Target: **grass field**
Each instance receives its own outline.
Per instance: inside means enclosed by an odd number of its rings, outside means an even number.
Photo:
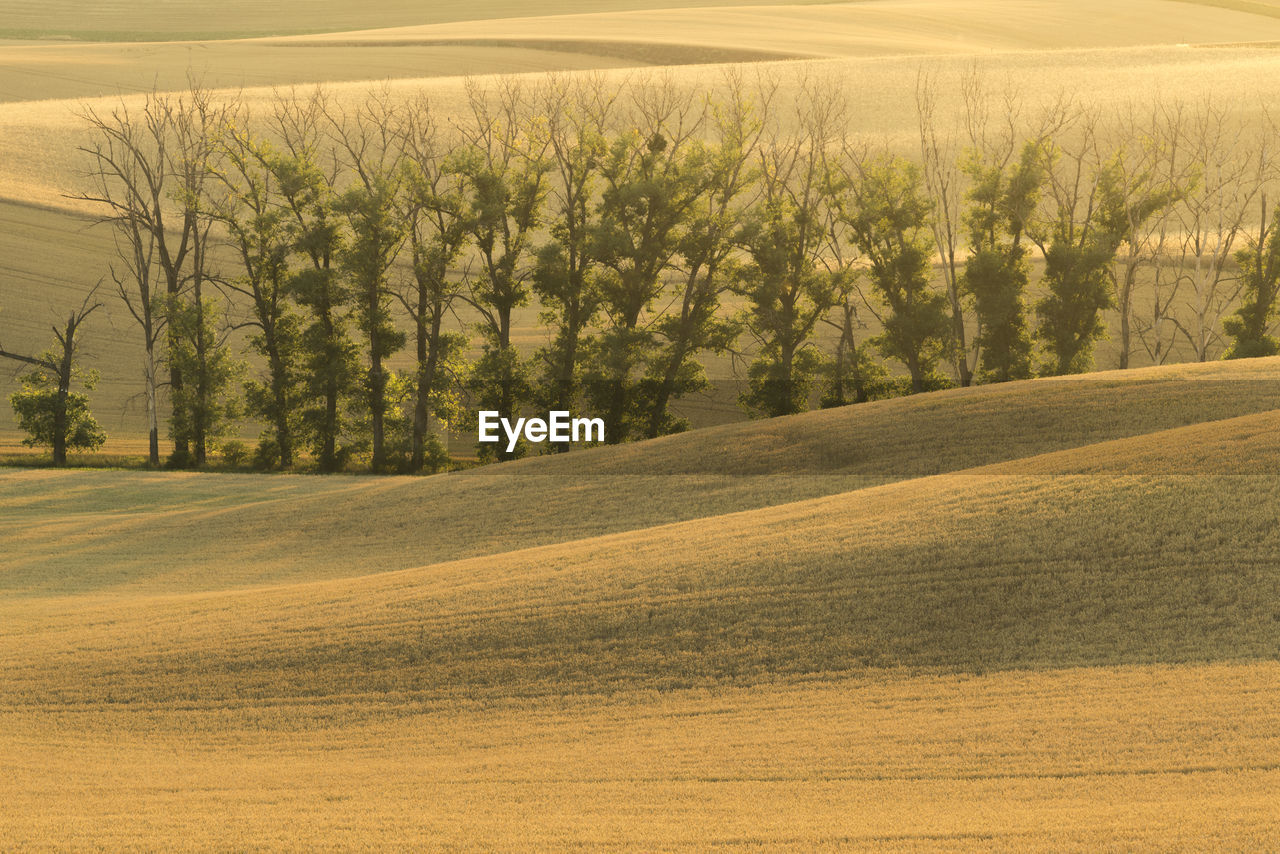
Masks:
[[[1280,358],[1151,367],[954,390],[751,422],[733,400],[742,378],[727,359],[708,364],[716,390],[681,404],[700,429],[656,440],[416,478],[26,468],[9,415],[0,415],[0,849],[54,850],[631,850],[1136,851],[1269,850],[1280,828]],[[805,75],[826,77],[849,97],[853,135],[910,155],[918,149],[913,87],[924,67],[952,94],[976,62],[998,99],[1011,86],[1032,106],[1064,92],[1114,112],[1168,98],[1221,104],[1233,121],[1280,101],[1280,0],[884,1],[833,4],[678,0],[416,2],[22,2],[0,1],[0,341],[9,350],[40,350],[54,321],[108,274],[113,241],[80,202],[79,109],[185,83],[189,72],[260,105],[276,88],[325,82],[338,102],[361,99],[376,80],[398,96],[426,92],[445,118],[463,107],[463,75],[589,73],[624,88],[649,72],[699,92],[722,86],[726,67],[781,78],[784,101]],[[140,346],[126,310],[110,295],[85,336],[83,355],[103,372],[92,402],[112,441],[94,463],[129,462],[142,451]],[[519,310],[513,339],[530,351],[547,338],[533,305]],[[960,133],[954,98],[938,114],[942,134]],[[1098,366],[1117,364],[1116,343],[1102,341]],[[0,399],[17,387],[12,369],[2,368]]]
[[[4,592],[0,597],[0,757],[9,771],[0,781],[0,833],[21,845],[183,847],[426,845],[431,847],[824,848],[1049,850],[1264,847],[1280,824],[1272,792],[1280,772],[1277,707],[1280,601],[1275,377],[1280,360],[977,389],[802,416],[779,423],[723,427],[637,446],[532,460],[501,470],[403,480],[37,471],[0,474]],[[936,430],[946,423],[973,429],[949,446]],[[1046,431],[1034,408],[1074,415]],[[820,463],[826,474],[797,474],[788,461]],[[752,474],[729,474],[748,459],[761,461]]]

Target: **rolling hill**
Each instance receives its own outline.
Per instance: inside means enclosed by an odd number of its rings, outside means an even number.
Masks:
[[[188,591],[354,576],[629,531],[848,492],[865,486],[1004,463],[1011,474],[1043,454],[1198,424],[1211,431],[1226,419],[1280,409],[1280,358],[1247,362],[1176,366],[971,388],[700,430],[637,444],[593,449],[427,478],[210,475],[106,471],[0,471],[0,535],[9,544],[0,589],[19,594]],[[1167,474],[1200,472],[1169,456]],[[177,547],[187,556],[179,566],[167,559]]]
[[[745,421],[724,389],[704,420],[739,420],[655,440],[419,478],[1,468],[0,478],[0,838],[5,848],[44,850],[842,850],[923,851],[1268,850],[1280,826],[1280,358],[1161,366],[952,390],[762,421]],[[108,273],[113,241],[78,201],[80,111],[200,76],[261,106],[278,88],[324,82],[339,104],[363,98],[374,80],[399,96],[425,91],[445,119],[463,106],[463,75],[590,73],[623,88],[654,72],[696,91],[714,91],[730,69],[781,81],[781,99],[819,77],[848,95],[854,137],[907,154],[919,149],[913,91],[923,68],[949,93],[976,65],[998,99],[1015,89],[1031,108],[1064,92],[1113,113],[1213,101],[1230,121],[1253,119],[1280,96],[1280,1],[884,0],[839,4],[618,0],[518,2],[116,2],[0,0],[0,109],[0,338],[7,348],[40,350],[55,319]],[[120,450],[141,436],[139,351],[131,318],[109,293],[84,352],[104,374],[93,404]],[[532,348],[546,337],[532,305],[517,316],[515,338]],[[945,100],[938,121],[947,141],[960,134],[958,99]],[[736,378],[727,361],[709,367],[726,388]]]
[[[512,845],[515,830],[537,847],[840,846],[1062,848],[1119,840],[1143,849],[1212,839],[1249,847],[1280,822],[1268,793],[1280,768],[1275,709],[1280,630],[1277,521],[1280,408],[1267,396],[1280,360],[1265,360],[942,393],[767,422],[696,431],[687,436],[408,482],[344,478],[173,476],[78,472],[6,474],[4,593],[0,600],[0,712],[7,801],[20,806],[0,821],[5,837],[55,845],[135,838],[162,848],[180,835],[195,847],[416,838],[446,847],[467,840]],[[353,531],[334,529],[325,544],[349,570],[305,574],[282,567],[284,520],[313,536],[345,515],[409,553],[412,537],[479,523],[471,556],[392,571],[371,537],[342,552]],[[686,464],[697,445],[743,448],[742,457],[707,455],[706,471],[727,480],[749,459],[751,494],[712,491],[700,506]],[[818,495],[798,498],[786,458],[750,450],[787,445],[832,473],[808,475]],[[637,498],[630,529],[597,534],[600,518],[629,523],[619,506],[589,517],[610,490]],[[975,429],[967,449],[928,429],[929,417]],[[1057,435],[1036,420],[1036,401],[1076,414]],[[458,483],[478,490],[456,522],[432,523],[434,505],[467,502]],[[65,564],[21,567],[43,545],[63,544]],[[42,795],[76,802],[76,813],[21,809]],[[839,440],[862,430],[883,442],[868,455]],[[663,474],[636,489],[626,468],[641,461]],[[645,517],[646,489],[673,514],[686,522]],[[902,462],[931,458],[937,474],[912,473]],[[547,544],[530,548],[524,526],[545,531]],[[220,810],[236,820],[216,827],[198,819]],[[480,533],[487,523],[514,533],[506,542]],[[414,790],[416,806],[390,814]]]

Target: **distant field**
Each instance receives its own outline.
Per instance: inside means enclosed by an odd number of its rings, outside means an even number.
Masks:
[[[1279,418],[1276,359],[1031,382],[924,396],[427,479],[0,471],[0,579],[0,763],[0,835],[18,846],[204,848],[392,845],[662,849],[955,850],[1265,848],[1280,828],[1280,670]],[[433,550],[465,527],[467,559],[437,562]],[[950,473],[887,482],[915,462]],[[626,470],[674,472],[702,460],[704,474],[626,474]],[[826,474],[796,474],[790,461],[821,463]]]
[[[530,5],[522,0],[482,0],[475,2],[448,0],[426,3],[416,0],[379,0],[355,5],[344,0],[289,0],[267,4],[248,0],[229,0],[215,4],[196,0],[116,0],[112,2],[91,2],[87,0],[55,0],[37,5],[21,0],[0,0],[0,38],[66,38],[115,41],[232,38],[398,26],[438,22],[508,17],[528,13]],[[765,5],[767,0],[539,0],[537,9],[544,14],[690,6],[738,6]],[[803,5],[811,0],[792,0],[791,5]]]
[[[88,227],[88,219],[65,212],[74,205],[65,197],[81,186],[76,172],[85,167],[74,151],[79,132],[74,101],[0,104],[0,331],[9,347],[42,349],[54,314],[79,301],[79,293],[107,275],[112,251],[109,234]],[[1070,90],[1083,100],[1117,111],[1150,99],[1153,92],[1195,103],[1209,96],[1231,108],[1233,117],[1255,118],[1261,104],[1280,99],[1280,53],[1267,48],[1228,48],[1205,50],[1171,47],[996,54],[980,59],[997,98],[1007,80],[1032,102]],[[853,131],[871,142],[910,155],[919,149],[912,89],[921,64],[936,71],[945,91],[958,92],[960,76],[974,63],[972,56],[922,58],[914,56],[835,60],[812,63],[768,63],[752,65],[747,73],[778,74],[790,88],[801,73],[828,75],[850,99]],[[136,437],[143,427],[135,399],[140,389],[139,351],[131,320],[117,300],[109,299],[107,309],[97,317],[86,341],[105,374],[95,400],[109,433]],[[737,382],[727,361],[712,361],[708,372],[721,386],[713,398],[686,403],[698,426],[744,417],[736,403]],[[396,81],[392,90],[403,94],[425,89],[445,116],[461,108],[461,83],[455,79]],[[672,72],[691,87],[709,89],[722,85],[723,67],[685,67]],[[545,340],[533,307],[516,318],[520,345],[533,349]],[[1107,369],[1118,364],[1114,342],[1102,341],[1097,349],[1097,365]],[[333,84],[336,98],[363,98],[367,83]],[[0,396],[15,387],[11,371],[0,369]],[[621,69],[601,72],[623,82],[641,72]],[[958,132],[955,112],[940,117],[948,133]],[[259,88],[246,94],[259,103],[272,94]],[[0,415],[0,433],[11,430],[8,415]],[[1107,314],[1105,320],[1114,331],[1115,315]],[[1175,360],[1189,358],[1185,350],[1175,353]]]

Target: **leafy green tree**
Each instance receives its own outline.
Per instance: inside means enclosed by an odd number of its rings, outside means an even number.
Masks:
[[[963,218],[970,231],[970,255],[961,278],[962,289],[974,297],[979,324],[977,343],[980,352],[979,381],[998,382],[1029,378],[1032,374],[1031,358],[1033,345],[1027,321],[1024,297],[1029,278],[1027,227],[1036,209],[1044,180],[1042,151],[1038,142],[1027,142],[1016,159],[1009,155],[1000,162],[987,162],[977,150],[970,153],[963,167],[973,181],[968,197],[970,205]]]
[[[239,401],[232,390],[244,367],[234,359],[225,340],[219,336],[215,323],[219,307],[214,299],[204,298],[198,303],[180,296],[169,309],[170,322],[174,327],[168,354],[169,361],[174,362],[186,380],[181,389],[172,391],[173,406],[170,421],[171,432],[177,442],[185,440],[193,450],[193,460],[198,467],[206,462],[208,451],[217,440],[228,433],[241,412]]]
[[[937,384],[936,367],[951,342],[946,298],[931,287],[933,244],[929,224],[931,202],[924,194],[919,168],[898,157],[883,157],[867,163],[854,187],[852,210],[845,213],[854,241],[869,263],[868,275],[874,289],[890,310],[883,320],[884,331],[874,341],[884,355],[902,362],[908,368],[913,392],[922,392]]]
[[[1271,332],[1277,313],[1277,302],[1280,297],[1280,229],[1275,228],[1274,221],[1267,223],[1264,212],[1262,232],[1250,245],[1236,254],[1240,266],[1243,290],[1240,305],[1235,314],[1224,319],[1224,327],[1232,341],[1223,357],[1229,359],[1280,355],[1280,342]]]
[[[887,370],[872,352],[872,341],[857,341],[857,331],[865,325],[859,316],[859,305],[865,301],[857,284],[857,278],[851,270],[837,284],[836,320],[826,317],[823,321],[840,332],[833,358],[825,366],[827,383],[820,402],[821,408],[831,408],[878,399],[891,395],[892,387]]]
[[[594,253],[606,272],[599,280],[604,327],[595,344],[586,392],[592,408],[605,422],[607,442],[616,443],[647,435],[646,413],[652,404],[643,393],[643,376],[658,352],[650,310],[664,288],[664,277],[680,252],[694,207],[705,191],[706,172],[696,137],[705,122],[705,110],[693,98],[666,83],[640,89],[633,106],[636,126],[612,140],[602,170],[604,184],[594,236]]]
[[[528,302],[534,270],[532,242],[539,225],[547,190],[546,132],[542,124],[528,120],[523,91],[514,83],[504,83],[495,100],[477,85],[468,84],[472,121],[463,128],[466,144],[456,151],[447,168],[464,179],[468,228],[478,255],[479,271],[470,278],[468,301],[479,313],[483,352],[472,371],[469,385],[480,409],[499,411],[501,417],[513,418],[532,393],[530,370],[511,340],[513,311]],[[502,461],[524,454],[523,445],[508,453],[505,444],[480,446],[481,455],[493,453]]]
[[[224,281],[225,288],[249,301],[249,316],[239,325],[253,330],[249,345],[266,363],[266,379],[250,379],[245,387],[248,413],[269,423],[277,466],[287,469],[293,465],[296,434],[303,397],[304,379],[301,374],[301,321],[290,297],[291,261],[296,245],[292,217],[277,185],[277,175],[289,171],[281,162],[282,155],[270,146],[235,127],[229,127],[222,140],[225,168],[217,174],[224,191],[217,203],[217,218],[223,223],[243,272]]]
[[[1135,199],[1125,179],[1121,151],[1104,158],[1097,135],[1095,116],[1084,116],[1070,148],[1052,144],[1045,144],[1047,175],[1056,210],[1047,229],[1035,228],[1028,232],[1039,246],[1045,260],[1044,283],[1049,293],[1035,304],[1040,323],[1036,333],[1044,343],[1050,359],[1044,371],[1052,376],[1083,372],[1091,367],[1093,344],[1106,334],[1100,312],[1115,306],[1114,262],[1119,248],[1133,235],[1135,227],[1169,202],[1161,193]]]
[[[341,443],[347,431],[345,402],[356,390],[359,373],[358,352],[350,331],[352,292],[338,272],[338,260],[345,244],[341,215],[335,210],[337,169],[323,170],[319,163],[334,161],[321,132],[328,107],[320,91],[305,101],[286,98],[276,100],[271,126],[281,145],[280,152],[269,163],[287,216],[294,249],[306,259],[301,268],[291,271],[287,292],[302,309],[299,338],[302,382],[299,431],[324,473],[341,470],[349,453]]]
[[[341,269],[349,284],[366,362],[362,385],[370,418],[372,471],[379,472],[386,468],[385,434],[387,359],[404,347],[407,336],[397,328],[391,315],[392,295],[389,274],[406,241],[406,224],[399,214],[406,176],[396,111],[386,92],[373,95],[351,115],[336,110],[329,114],[333,137],[355,180],[335,201],[334,210],[343,217],[349,237],[340,254]]]
[[[606,136],[618,93],[599,79],[552,78],[540,95],[541,112],[546,117],[550,178],[546,218],[551,240],[538,249],[532,287],[542,307],[540,321],[549,327],[551,341],[538,352],[537,400],[547,409],[573,411],[579,400],[584,356],[591,345],[587,331],[600,308],[599,265],[594,251],[595,215],[603,162],[609,149]],[[570,443],[554,443],[550,446],[561,453],[572,448]]]
[[[106,435],[90,413],[87,395],[71,391],[72,381],[79,378],[86,389],[92,390],[97,380],[96,372],[83,373],[76,362],[78,334],[84,321],[102,304],[92,302],[96,287],[75,311],[71,312],[65,325],[53,329],[57,348],[35,357],[14,353],[0,348],[0,357],[31,365],[34,369],[22,377],[22,389],[9,397],[22,429],[29,435],[23,442],[29,446],[47,446],[51,448],[54,466],[65,466],[68,448],[95,450],[105,442]]]
[[[838,94],[811,88],[796,101],[796,115],[781,117],[791,127],[773,128],[759,145],[759,196],[746,211],[735,240],[745,252],[745,262],[736,273],[735,292],[748,300],[743,325],[758,348],[748,372],[748,388],[740,396],[740,402],[753,413],[770,417],[801,412],[808,408],[812,386],[825,362],[812,341],[815,328],[836,302],[845,273],[825,265],[838,215],[837,197],[844,185],[832,152],[845,117]]]
[[[732,256],[737,250],[735,239],[744,198],[759,176],[752,163],[763,127],[759,109],[742,89],[741,80],[731,77],[728,97],[711,105],[711,142],[694,147],[689,164],[704,173],[697,183],[701,191],[682,231],[677,264],[680,279],[672,310],[662,313],[653,325],[658,346],[642,385],[647,416],[645,436],[650,438],[687,428],[687,422],[670,414],[670,401],[708,387],[705,371],[696,358],[701,351],[728,352],[743,331],[737,319],[721,316],[721,297],[733,287],[737,270]]]

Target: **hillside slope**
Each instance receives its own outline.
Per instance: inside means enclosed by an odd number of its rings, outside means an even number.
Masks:
[[[1242,6],[1229,10],[1163,0],[1128,0],[1124,5],[1091,0],[1066,4],[1045,0],[879,0],[872,2],[761,5],[745,4],[737,8],[680,8],[567,15],[547,14],[339,33],[315,38],[315,43],[334,41],[346,44],[487,39],[581,39],[587,41],[641,41],[794,52],[806,56],[833,57],[1115,47],[1141,45],[1266,41],[1280,35],[1280,21]]]
[[[368,574],[569,541],[831,495],[890,481],[1008,462],[1007,473],[1020,473],[1028,456],[1280,408],[1279,358],[1146,369],[957,390],[700,430],[648,442],[586,450],[428,478],[389,478],[234,475],[89,471],[0,471],[0,535],[9,545],[0,563],[0,590],[33,594],[103,591],[191,591]],[[1158,451],[1145,465],[1170,473],[1189,473],[1186,462]],[[1219,424],[1208,424],[1206,437],[1221,436]]]
[[[334,693],[410,692],[422,696],[540,694],[747,684],[891,668],[968,671],[1280,658],[1280,509],[1280,480],[1274,474],[1280,413],[1265,413],[1062,452],[1027,469],[1088,474],[1015,474],[1008,465],[912,480],[723,516],[359,578],[224,593],[122,598],[117,594],[3,600],[0,644],[10,698],[83,703],[108,694],[121,702],[225,701],[234,696],[311,697]],[[1169,476],[1166,465],[1181,458],[1195,461],[1185,473]],[[1106,472],[1113,455],[1124,474]]]
[[[596,501],[692,502],[692,475],[587,475],[614,457],[693,450],[607,449],[468,475],[412,480],[135,474],[106,472],[11,473],[0,517],[15,554],[62,541],[71,555],[63,578],[30,576],[45,593],[0,592],[0,799],[0,836],[17,846],[186,848],[433,847],[804,850],[997,850],[1265,848],[1280,826],[1273,790],[1280,784],[1280,573],[1280,410],[1158,429],[1173,418],[1223,416],[1224,377],[1238,374],[1226,406],[1263,402],[1276,360],[1111,378],[1090,411],[1088,383],[1063,379],[932,397],[935,402],[1002,430],[1042,392],[1064,412],[1092,412],[1058,435],[1040,425],[1043,454],[720,516],[733,502],[684,503],[689,521],[590,538],[584,517],[573,541],[390,572],[239,590],[192,592],[220,583],[305,576],[280,569],[295,552],[330,570],[287,531],[309,515],[317,527],[350,517],[326,546],[397,519],[389,544],[430,526],[427,495],[444,485],[476,485],[475,506],[490,511],[550,500],[531,485],[547,482],[590,499],[562,507],[572,517]],[[928,398],[794,418],[786,427],[802,462],[837,431],[829,417],[878,424],[887,464],[910,447],[899,434],[930,423]],[[1093,430],[1083,420],[1145,396],[1154,403],[1146,425],[1118,417]],[[186,517],[186,527],[159,523],[157,504]],[[577,474],[537,475],[539,466],[573,463]],[[787,483],[787,475],[761,475],[741,482]],[[708,448],[737,440],[708,430]],[[142,545],[142,573],[128,544]],[[193,537],[208,526],[222,541]],[[97,536],[117,545],[94,552]]]

